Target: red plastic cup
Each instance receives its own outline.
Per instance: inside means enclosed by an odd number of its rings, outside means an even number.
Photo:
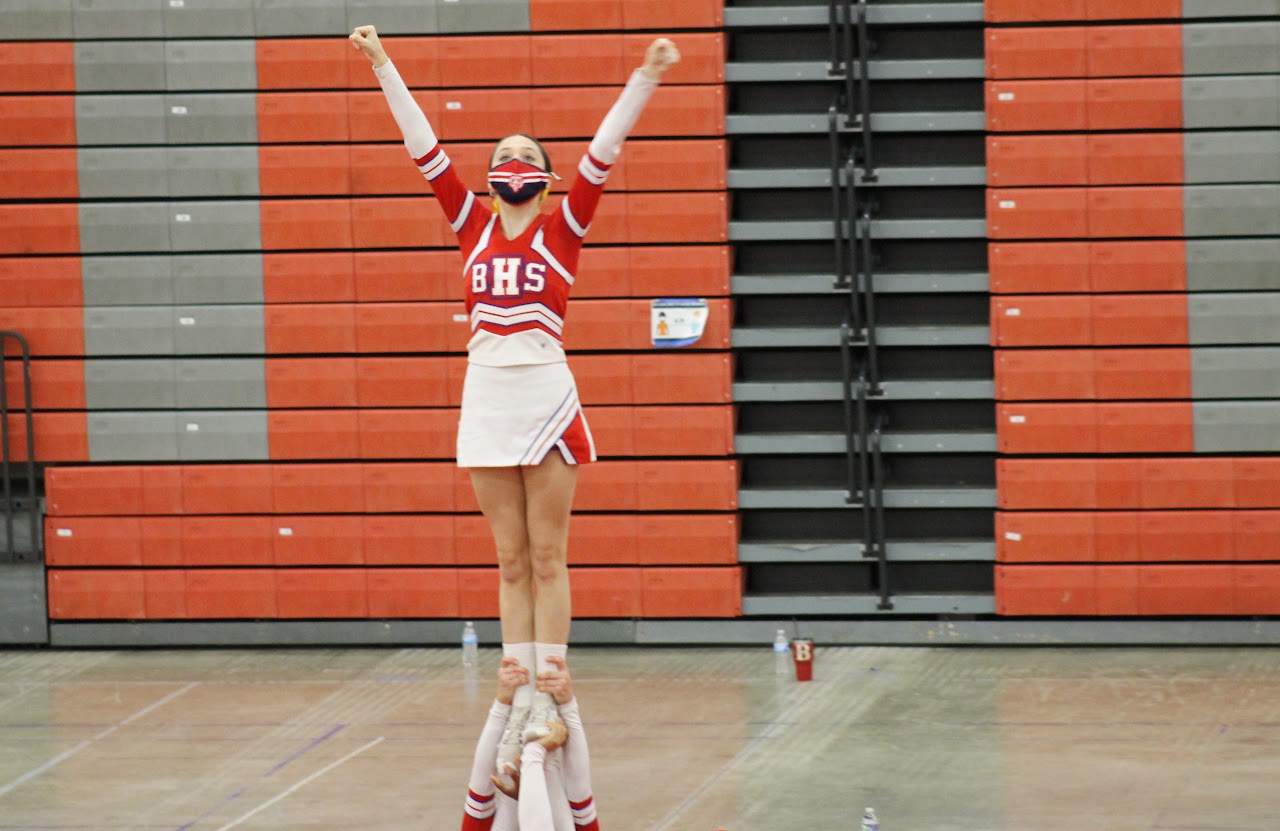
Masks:
[[[814,643],[812,639],[794,639],[791,645],[791,649],[794,661],[797,681],[811,681],[813,676],[814,650]]]

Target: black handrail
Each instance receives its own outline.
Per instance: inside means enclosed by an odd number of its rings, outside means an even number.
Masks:
[[[874,162],[872,137],[869,60],[871,45],[868,26],[867,0],[858,0],[857,15],[858,61],[859,70],[858,74],[859,86],[858,94],[859,116],[858,121],[861,127],[863,161],[862,170],[864,182],[874,182],[878,179]],[[852,89],[850,85],[849,93],[852,97]]]
[[[841,169],[841,144],[837,102],[833,102],[829,108],[828,115],[830,146],[830,167],[832,203],[834,256],[834,288],[838,290],[848,288],[851,284],[853,265],[846,261],[846,249],[844,240],[847,230],[849,219],[844,216],[844,200],[842,196]]]
[[[38,504],[36,476],[29,345],[24,337],[16,332],[0,330],[0,460],[0,480],[2,480],[6,551],[15,562],[27,559],[17,554],[14,527],[15,509],[13,491],[10,439],[6,339],[16,340],[20,350],[23,382],[23,403],[26,446],[26,467],[29,496],[28,516],[29,520],[31,553],[34,558],[39,552]]]
[[[871,243],[872,237],[871,201],[866,199],[856,220],[858,255],[856,259],[858,288],[864,303],[865,335],[868,357],[868,373],[869,395],[877,396],[881,394],[880,380],[878,368],[878,345],[876,329],[875,276],[874,257]]]
[[[867,534],[870,543],[868,552],[876,558],[877,579],[879,591],[878,609],[883,611],[893,609],[887,554],[886,532],[884,518],[884,477],[882,453],[882,435],[883,415],[878,413],[875,418],[870,438],[872,463],[871,484],[867,499],[868,503],[873,503],[873,528]]]

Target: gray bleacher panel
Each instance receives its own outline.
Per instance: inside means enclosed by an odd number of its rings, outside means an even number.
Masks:
[[[76,89],[80,92],[136,92],[165,90],[165,45],[157,41],[91,41],[74,43]]]
[[[1280,236],[1280,184],[1253,185],[1190,186],[1185,188],[1184,205],[1184,220],[1185,232],[1188,237]]]
[[[82,147],[77,150],[79,192],[80,198],[162,198],[170,195],[165,166],[165,149],[156,147],[120,148]]]
[[[1236,290],[1280,290],[1280,239],[1212,239],[1208,240],[1188,240],[1186,246],[1187,289],[1193,292]]]
[[[253,0],[182,0],[182,3],[167,3],[164,12],[165,35],[171,38],[226,37],[239,36],[252,38],[255,34]]]
[[[1230,132],[1189,132],[1184,134],[1184,181],[1188,184],[1238,182],[1280,182],[1280,131],[1234,131]]]
[[[1280,401],[1218,401],[1218,402],[1193,402],[1193,416],[1195,451],[1202,453],[1248,452],[1267,452],[1280,451]]]
[[[163,0],[73,0],[72,6],[74,35],[76,39],[124,38],[130,39],[163,37]]]
[[[167,170],[168,192],[173,197],[256,197],[259,193],[258,150],[255,146],[229,147],[174,147],[167,150],[164,165]]]
[[[1191,349],[1192,395],[1193,399],[1235,399],[1280,398],[1280,347],[1201,348]]]
[[[1256,21],[1206,24],[1184,24],[1183,29],[1183,73],[1188,76],[1201,75],[1262,73],[1280,73],[1280,22],[1267,22]]]
[[[262,247],[258,200],[240,200],[236,201],[206,201],[174,202],[169,204],[171,246],[174,251],[207,251],[258,250]]]
[[[381,32],[394,32],[399,35],[432,33],[443,31],[439,17],[439,10],[442,0],[347,0],[346,20],[348,31],[362,25],[374,25]]]
[[[348,31],[346,9],[343,3],[332,0],[255,0],[254,5],[255,30],[258,37],[304,35],[332,35]]]
[[[1194,294],[1188,296],[1189,341],[1192,345],[1235,344],[1280,344],[1280,293],[1241,293],[1237,294]]]
[[[70,40],[73,36],[71,0],[7,0],[0,12],[0,22],[4,27],[5,37],[16,40],[39,39]]]
[[[176,374],[177,408],[182,409],[265,409],[267,405],[266,395],[265,358],[230,358],[220,357],[215,359],[182,359],[177,362]]]
[[[1280,74],[1251,76],[1190,77],[1183,79],[1183,124],[1186,129],[1212,129],[1250,127],[1280,127]]]
[[[126,256],[86,256],[81,259],[82,286],[85,307],[118,306],[167,305],[174,301],[172,260],[168,255],[130,255]]]
[[[263,259],[260,253],[242,254],[177,255],[173,256],[173,302],[180,304],[246,304],[263,302]]]
[[[173,309],[166,306],[120,306],[108,307],[86,308],[84,314],[86,356],[175,355],[175,343]]]
[[[257,88],[256,56],[256,42],[251,39],[238,40],[172,41],[164,44],[167,88],[172,91],[185,90],[253,90]]]
[[[181,412],[177,414],[178,458],[184,461],[203,460],[264,460],[269,459],[267,414],[265,410],[223,412]]]
[[[77,142],[81,145],[126,145],[163,144],[167,139],[167,112],[163,95],[77,95],[75,101]]]
[[[1256,17],[1280,16],[1280,0],[1182,0],[1182,14],[1184,18]]]
[[[457,33],[474,32],[530,31],[531,26],[528,0],[439,0],[438,7],[439,27],[441,32]]]
[[[165,97],[164,110],[166,117],[167,140],[171,144],[252,144],[257,142],[257,105],[255,93],[206,94],[194,93],[171,93]]]
[[[171,409],[178,407],[175,383],[175,367],[173,359],[97,359],[86,360],[84,375],[87,407],[90,411],[109,410]]]
[[[162,203],[80,203],[79,208],[79,223],[82,253],[134,252],[167,252],[170,246],[168,205]]]
[[[172,461],[180,459],[175,415],[172,411],[150,412],[90,413],[88,419],[89,460],[93,462],[118,461]]]
[[[175,353],[179,355],[265,354],[264,311],[262,305],[226,305],[222,306],[181,306],[168,310],[174,319]]]

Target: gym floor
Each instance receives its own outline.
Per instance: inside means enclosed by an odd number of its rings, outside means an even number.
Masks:
[[[1280,821],[1280,652],[1263,648],[823,648],[819,643],[812,683],[776,675],[769,644],[756,649],[574,647],[569,657],[590,742],[596,798],[604,831],[783,831],[787,829],[856,829],[864,806],[875,806],[884,831],[1217,831],[1274,831]],[[344,648],[328,650],[0,651],[0,829],[223,831],[407,831],[457,828],[474,744],[491,698],[498,651],[482,648],[479,669],[463,669],[457,649]]]

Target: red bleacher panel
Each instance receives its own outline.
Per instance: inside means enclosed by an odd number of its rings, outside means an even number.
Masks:
[[[259,92],[256,97],[258,120],[258,141],[262,144],[278,143],[299,144],[314,142],[346,142],[353,139],[349,126],[351,120],[348,110],[349,93],[341,92]]]
[[[729,406],[676,407],[651,406],[634,408],[634,443],[637,456],[674,456],[733,455],[734,409]]]
[[[1097,506],[1102,509],[1123,509],[1143,507],[1142,494],[1144,486],[1144,468],[1141,460],[1126,458],[1102,458],[1095,461],[1096,490]]]
[[[243,566],[266,567],[273,565],[271,518],[266,516],[243,516],[237,517],[215,516],[182,517],[181,523],[182,545],[182,561],[185,566]]]
[[[447,358],[399,357],[393,358],[361,357],[356,360],[357,398],[361,407],[447,406],[454,402],[450,400]]]
[[[643,597],[643,616],[650,618],[671,617],[675,618],[734,617],[742,615],[742,569],[736,567],[690,567],[676,568],[650,567],[642,570]]]
[[[1234,548],[1236,559],[1244,561],[1269,560],[1276,560],[1276,552],[1280,550],[1280,511],[1248,511],[1239,510],[1231,512],[1234,540]]]
[[[347,249],[353,248],[353,236],[351,202],[346,199],[296,199],[264,201],[260,206],[262,246],[266,250]]]
[[[1092,298],[1092,322],[1094,343],[1098,345],[1185,345],[1188,341],[1187,295],[1183,294],[1163,295],[1099,295]]]
[[[534,82],[531,54],[531,37],[527,35],[484,35],[441,38],[437,41],[438,57],[439,85],[447,90],[469,87],[491,88],[532,86]],[[421,80],[414,78],[412,82],[415,86],[424,86]]]
[[[294,516],[271,517],[269,530],[273,562],[278,566],[362,565],[365,561],[363,548],[364,534],[364,517],[352,515],[344,516]]]
[[[343,353],[356,352],[354,306],[347,304],[300,304],[296,305],[272,305],[265,308],[265,341],[268,354]]]
[[[0,92],[6,93],[19,92],[74,92],[76,88],[74,44],[67,42],[0,43]]]
[[[997,431],[999,452],[1009,454],[1048,453],[1061,454],[1085,454],[1098,452],[1098,414],[1095,404],[1002,404],[997,406]]]
[[[86,397],[84,381],[84,362],[80,360],[33,360],[30,365],[32,407],[38,410],[83,410],[86,406]],[[12,411],[21,410],[24,400],[24,389],[22,365],[19,361],[5,361],[4,371],[8,405]]]
[[[1098,397],[1095,389],[1094,351],[1083,349],[1057,350],[1003,350],[996,351],[995,370],[996,399],[1007,401],[1068,400],[1090,400]]]
[[[1139,539],[1139,519],[1142,513],[1135,511],[1107,511],[1094,514],[1095,536],[1094,544],[1097,560],[1101,562],[1116,563],[1132,563],[1141,559]]]
[[[737,513],[723,514],[642,515],[637,518],[636,535],[636,552],[641,565],[736,564],[739,533]]]
[[[575,304],[565,331],[565,347],[570,350],[620,349],[637,350],[648,350],[652,348],[649,324],[651,304],[645,300],[585,300]],[[705,349],[728,349],[731,326],[730,307],[726,299],[710,299],[708,305],[708,319],[704,333],[695,347]]]
[[[454,495],[454,478],[457,468],[451,463],[367,463],[362,465],[361,488],[364,492],[365,510],[371,513],[431,512],[450,512],[456,510]]]
[[[148,620],[179,620],[188,618],[186,608],[186,574],[179,570],[148,570],[143,572],[145,613]]]
[[[1187,561],[1235,561],[1234,511],[1197,511],[1191,512],[1145,511],[1138,514],[1139,530],[1138,534],[1139,554],[1142,561],[1152,563]]]
[[[992,292],[998,294],[1046,293],[1073,293],[1090,291],[1089,255],[1089,242],[993,242],[988,245],[990,275]]]
[[[388,569],[371,569],[366,572],[369,617],[376,618],[451,618],[460,616],[458,574],[457,569],[439,569],[392,568]]]
[[[533,31],[562,31],[573,32],[591,30],[614,30],[623,28],[622,0],[529,0],[531,27]],[[535,37],[535,43],[544,39]]]
[[[499,572],[496,568],[461,568],[457,570],[457,583],[458,613],[461,618],[499,618]]]
[[[496,564],[496,548],[492,533],[482,514],[472,514],[460,514],[453,517],[454,523],[453,537],[457,564],[464,566],[491,566]],[[571,515],[570,535],[578,531],[580,514]],[[572,535],[569,542],[569,559],[576,562],[575,552],[578,547]],[[469,487],[469,474],[464,474],[458,477],[458,488]],[[626,547],[629,543],[624,539],[621,546]]]
[[[677,184],[683,190],[724,190],[726,183],[727,157],[726,141],[720,140],[692,141],[686,140],[647,140],[628,143],[620,159],[619,167],[611,175],[608,187],[636,191],[665,191]],[[617,185],[614,180],[619,171],[625,175],[625,185]]]
[[[1089,129],[1088,98],[1085,80],[1055,80],[1051,81],[999,81],[986,83],[986,108],[988,129],[997,132],[1083,131]]]
[[[192,569],[185,572],[186,581],[185,600],[187,617],[191,619],[270,619],[278,617],[276,574],[275,569]]]
[[[1048,239],[1085,238],[1089,237],[1088,192],[1082,188],[1043,188],[1039,189],[992,189],[988,191],[988,236],[993,239]]]
[[[1085,0],[1086,18],[1090,20],[1143,19],[1180,19],[1183,13],[1182,0],[1126,0],[1122,3],[1117,3],[1112,0]]]
[[[736,462],[727,461],[670,461],[666,462],[644,461],[637,463],[637,509],[642,511],[675,510],[732,510],[737,508],[738,475]]]
[[[1235,459],[1232,480],[1234,484],[1234,505],[1239,508],[1271,508],[1280,507],[1280,458],[1273,457]]]
[[[987,0],[984,4],[985,19],[990,22],[1077,21],[1086,19],[1086,0]]]
[[[1273,615],[1280,612],[1280,568],[1274,565],[1234,566],[1235,615]]]
[[[575,494],[574,511],[635,511],[638,504],[638,470],[635,460],[595,462],[581,468]],[[473,497],[469,497],[467,508],[459,499],[459,509],[476,510]],[[468,481],[465,488],[471,489]]]
[[[273,410],[291,408],[322,407],[357,407],[357,358],[268,358],[265,363],[267,405]]]
[[[360,302],[458,300],[463,298],[462,259],[456,248],[442,251],[397,251],[357,252],[354,258],[356,281],[356,296]]]
[[[1234,567],[1218,565],[1146,565],[1139,569],[1139,613],[1145,615],[1221,615],[1234,613]]]
[[[323,459],[360,458],[360,434],[356,410],[272,410],[267,413],[268,427],[269,455],[272,460]]]
[[[4,298],[0,307],[79,307],[83,305],[81,261],[79,256],[19,258],[15,257],[0,258],[0,297]]]
[[[39,199],[75,199],[79,197],[77,152],[74,148],[33,149],[16,148],[12,149],[0,149],[0,199],[8,199],[29,201]]]
[[[397,69],[411,88],[432,88],[442,86],[439,63],[439,45],[442,39],[435,36],[414,36],[410,37],[393,37],[387,39],[389,53],[394,55]],[[379,85],[367,61],[359,51],[349,50],[347,54],[352,64],[352,86],[377,89]]]
[[[1155,237],[1180,237],[1184,236],[1183,211],[1183,188],[1175,187],[1138,187],[1116,188],[1093,187],[1087,190],[1088,213],[1088,236],[1092,238]]]
[[[1091,459],[997,459],[997,499],[999,508],[1009,510],[1038,509],[1094,509],[1098,507],[1096,461]]]
[[[1179,23],[1155,25],[1097,26],[1087,28],[1088,50],[1088,74],[1092,77],[1143,77],[1183,75],[1183,26]]]
[[[536,131],[536,117],[531,108],[534,98],[540,93],[522,89],[443,90],[439,93],[435,116],[432,120],[440,134],[455,139],[486,139],[495,140],[517,132],[530,133],[536,136],[560,137],[573,134],[555,134]],[[607,110],[607,106],[597,114],[597,123]],[[583,136],[595,133],[593,129]]]
[[[1004,347],[1019,346],[1089,345],[1094,342],[1091,298],[1087,296],[1034,296],[993,296],[991,303],[992,345]]]
[[[1199,458],[1195,459],[1150,459],[1142,462],[1140,503],[1136,505],[1115,505],[1100,503],[1099,507],[1139,507],[1147,509],[1172,509],[1227,508],[1236,507],[1234,488],[1235,470],[1232,458]]]
[[[1099,293],[1122,292],[1184,292],[1186,288],[1186,244],[1180,240],[1126,240],[1122,241],[1101,241],[1089,243],[1089,268],[1092,290]]]
[[[1190,399],[1192,395],[1190,350],[1186,348],[1162,349],[1108,349],[1096,351],[1094,365],[1096,398],[1104,400],[1145,399]]]
[[[1013,512],[997,511],[995,517],[996,560],[1005,563],[1031,563],[1093,562],[1097,560],[1095,514],[1080,512]]]
[[[386,197],[354,200],[351,204],[352,240],[353,246],[361,249],[407,247],[438,247],[453,243],[452,234],[441,218],[438,208],[433,199],[418,197]]]
[[[44,523],[45,554],[48,565],[52,567],[115,566],[143,566],[141,541],[142,537],[141,520],[137,517],[46,517]]]
[[[1054,27],[1051,31],[1040,27],[1027,28],[989,29],[986,38],[986,61],[987,77],[997,79],[1068,78],[1081,78],[1088,74],[1089,58],[1085,27]]]
[[[9,146],[37,147],[44,146],[74,146],[76,142],[76,132],[75,95],[1,95],[0,100],[0,122],[6,126],[4,143]]]
[[[669,36],[677,43],[680,53],[680,62],[663,76],[663,84],[723,84],[726,54],[725,35],[719,32],[706,32],[702,33],[684,32]],[[654,33],[623,34],[623,58],[626,74],[620,82],[625,83],[632,69],[642,65],[648,48],[658,35]],[[646,0],[645,6],[654,5]],[[659,25],[676,26],[669,23]]]
[[[627,205],[627,194],[606,192],[599,201],[590,226],[590,237],[596,241],[606,243],[623,243],[631,241],[628,224]],[[552,203],[551,211],[560,210],[559,203]]]
[[[723,89],[719,86],[686,86],[676,85],[657,89],[631,133],[632,137],[653,136],[669,137],[685,135],[702,136],[723,135],[725,108]],[[618,87],[567,87],[519,92],[529,100],[535,136],[550,138],[590,137],[594,135],[601,120],[616,100],[619,91]],[[490,131],[496,136],[499,130]]]
[[[635,403],[694,403],[729,402],[732,398],[732,356],[724,354],[704,353],[687,353],[678,355],[654,354],[638,354],[632,356],[632,384]]]
[[[458,413],[451,409],[412,409],[378,410],[364,409],[358,411],[359,459],[391,459],[404,458],[427,459],[453,459],[455,455]]]
[[[677,240],[704,242],[721,242],[727,240],[728,218],[727,196],[723,193],[708,192],[704,193],[676,193],[626,194],[626,206],[629,241],[633,243],[666,242]]]
[[[1067,565],[1044,565],[1024,566],[997,565],[995,578],[996,614],[1011,616],[1090,616],[1099,614],[1097,602],[1097,568],[1093,566]]]
[[[36,412],[33,419],[35,459],[40,462],[88,462],[87,414],[83,413],[48,413]],[[8,421],[10,462],[23,462],[27,461],[27,432],[24,417],[16,407],[10,410]]]
[[[281,569],[276,572],[277,611],[279,618],[302,619],[357,619],[369,617],[369,606],[365,570],[355,568],[301,569]]]
[[[54,620],[131,620],[142,619],[146,616],[143,574],[141,570],[59,570],[50,570],[48,578],[48,601],[50,618]]]
[[[378,90],[369,92],[352,92],[346,94],[346,108],[349,116],[348,131],[350,141],[359,143],[380,142],[402,142],[403,138],[386,103],[385,95]],[[451,141],[480,137],[443,131],[443,122],[441,118],[442,92],[418,89],[413,92],[414,98],[439,134],[448,136]],[[376,79],[370,70],[368,77],[371,86],[377,89]],[[422,81],[414,78],[405,82],[415,87],[421,85]],[[397,59],[397,65],[404,74],[403,66]]]
[[[281,464],[269,466],[271,471],[271,494],[276,512],[287,514],[343,513],[359,513],[367,510],[362,487],[362,470],[359,464],[326,463],[322,464]]]
[[[257,89],[262,90],[320,89],[344,89],[351,83],[350,70],[354,66],[348,59],[351,46],[337,38],[304,38],[300,39],[257,39],[256,44]]]
[[[166,473],[179,479],[181,485],[180,506],[170,511],[143,511],[147,513],[226,514],[265,514],[282,509],[275,503],[272,466],[260,464],[219,464],[215,465],[194,465],[167,468]],[[144,476],[153,475],[155,469],[144,469]]]
[[[571,566],[588,565],[637,565],[639,561],[637,550],[637,516],[633,514],[574,514],[570,520],[568,551],[568,561]],[[472,555],[478,563],[489,564],[494,561],[494,545],[482,517],[466,517],[477,522],[482,529],[474,525]]]
[[[258,153],[259,192],[264,196],[295,196],[299,195],[328,196],[349,195],[352,191],[351,148],[344,144],[326,145],[259,145]],[[416,172],[410,165],[410,171]]]
[[[0,254],[74,254],[79,252],[80,243],[78,207],[74,204],[13,204],[0,206]]]
[[[429,193],[429,185],[413,162],[403,145],[391,144],[353,144],[348,147],[349,157],[346,163],[350,178],[350,193],[357,195],[420,194]],[[464,145],[448,145],[448,151],[452,160],[456,147]]]
[[[531,38],[532,70],[533,84],[537,86],[571,86],[591,82],[604,85],[625,84],[634,66],[627,63],[623,56],[623,37],[618,34],[592,34],[588,35],[535,36]],[[529,3],[535,30],[539,28],[539,6],[545,7],[549,4],[534,1]],[[612,27],[582,26],[567,20],[571,25],[550,27],[570,29],[595,29]],[[608,6],[605,2],[591,6]]]
[[[182,517],[174,516],[144,516],[139,518],[141,556],[143,566],[156,568],[181,566],[183,561],[182,542]]]
[[[371,566],[396,565],[456,565],[458,560],[455,550],[455,517],[438,515],[365,515],[363,519],[363,541],[364,561]]]
[[[570,585],[573,618],[629,618],[642,616],[642,568],[614,567],[575,567],[570,572]]]
[[[1135,79],[1112,79],[1090,80],[1087,85],[1087,130],[1174,130],[1183,128],[1182,95],[1182,78],[1139,78]]]
[[[85,349],[82,309],[67,307],[41,307],[7,308],[0,306],[0,329],[20,332],[27,341],[32,356],[83,356]],[[19,351],[16,341],[7,338],[4,345],[6,354],[17,355]]]
[[[988,184],[992,186],[1036,186],[1053,185],[1060,186],[1083,185],[1088,184],[1089,162],[1087,140],[1085,135],[1053,135],[1019,136],[997,135],[987,139],[987,160]]]
[[[354,255],[350,250],[319,253],[268,253],[263,255],[263,278],[264,300],[267,304],[305,303],[338,303],[355,301]]]
[[[1185,171],[1183,153],[1184,136],[1179,133],[1152,133],[1133,134],[1104,134],[1086,136],[1087,148],[1088,183],[1095,185],[1135,185],[1180,184],[1184,181]]]
[[[181,512],[181,497],[176,470],[133,466],[95,467],[56,467],[48,468],[45,475],[47,509],[49,516],[107,516]]]
[[[622,0],[623,27],[627,29],[694,28],[714,28],[723,25],[723,0]]]
[[[1098,431],[1097,452],[1106,453],[1195,453],[1192,406],[1190,402],[1143,402],[1139,403],[1103,403],[1096,406]]]
[[[636,456],[634,429],[634,409],[629,407],[588,407],[585,412],[599,458]]]
[[[453,320],[454,314],[466,314],[462,302],[452,303],[406,303],[384,304],[362,303],[355,307],[356,346],[358,352],[369,353],[421,352],[440,352],[448,350],[452,341],[461,341],[456,351],[462,351],[470,334],[468,322]]]

